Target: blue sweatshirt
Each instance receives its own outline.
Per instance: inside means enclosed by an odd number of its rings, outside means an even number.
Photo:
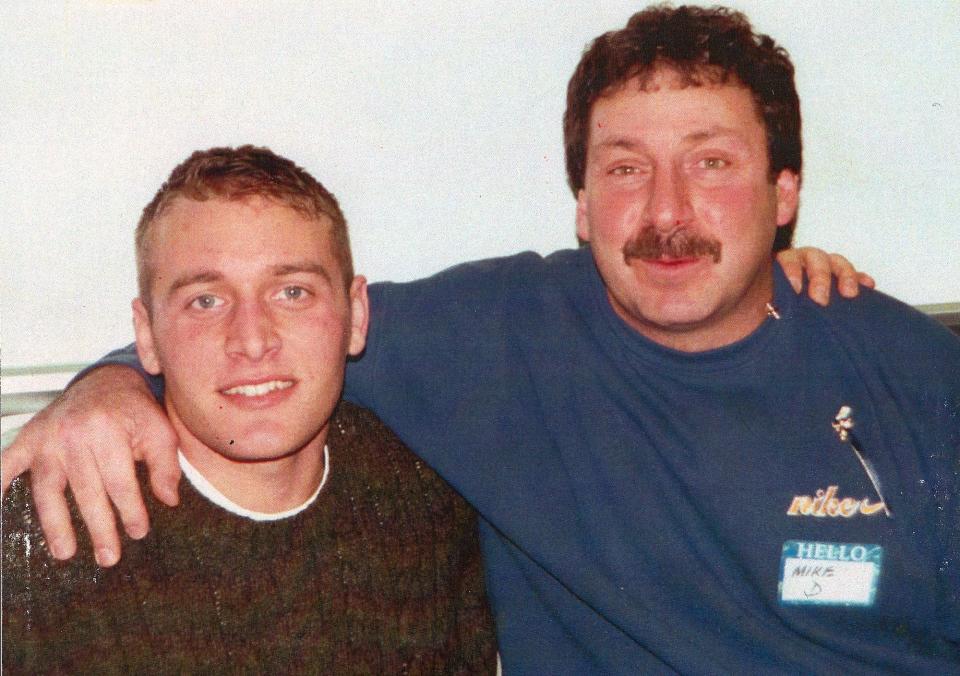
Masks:
[[[371,332],[365,356],[348,370],[346,395],[372,409],[476,506],[485,520],[481,535],[506,674],[822,672],[960,673],[960,341],[927,317],[879,293],[864,290],[859,301],[836,300],[827,309],[794,294],[777,266],[774,303],[781,319],[769,318],[747,339],[715,351],[690,354],[664,348],[635,333],[613,312],[588,249],[468,263],[419,282],[373,286]],[[848,440],[841,441],[832,424],[842,405],[853,409],[855,441],[879,477],[885,506]]]

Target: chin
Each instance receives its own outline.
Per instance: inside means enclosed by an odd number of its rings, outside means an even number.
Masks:
[[[668,330],[698,325],[710,316],[710,309],[697,302],[688,300],[668,300],[652,307],[640,308],[640,314],[646,323]]]
[[[237,462],[267,462],[281,459],[293,455],[304,447],[289,442],[284,443],[273,440],[261,440],[246,438],[242,445],[238,443],[220,442],[215,448],[218,453],[229,460]]]
[[[317,436],[319,430],[292,430],[283,425],[260,422],[246,425],[239,424],[224,429],[212,430],[212,443],[205,444],[225,457],[235,461],[250,462],[277,460],[294,454],[301,450]]]

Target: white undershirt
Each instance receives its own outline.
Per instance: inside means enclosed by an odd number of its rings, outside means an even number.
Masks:
[[[274,521],[291,517],[301,512],[310,506],[317,498],[329,476],[330,468],[329,449],[325,444],[324,449],[324,468],[320,483],[315,491],[305,502],[298,506],[281,512],[270,513],[258,512],[242,507],[226,496],[205,478],[200,473],[196,468],[191,465],[182,452],[178,448],[178,457],[180,466],[185,476],[196,490],[213,503],[226,510],[237,515],[257,521]]]

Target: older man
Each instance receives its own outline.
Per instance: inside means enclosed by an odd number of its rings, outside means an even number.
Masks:
[[[770,253],[779,233],[796,219],[801,169],[800,115],[791,62],[770,38],[753,34],[744,16],[724,10],[654,8],[633,16],[625,29],[599,37],[586,52],[569,85],[565,130],[569,182],[577,198],[577,231],[589,248],[467,265],[422,282],[378,288],[374,296],[371,339],[364,358],[348,377],[348,394],[372,407],[462,492],[490,523],[483,542],[505,667],[549,673],[622,672],[946,672],[958,669],[960,586],[960,343],[947,330],[892,299],[874,293],[824,309],[794,294]]]
[[[475,517],[469,507],[368,412],[340,400],[346,357],[362,352],[367,328],[366,281],[353,273],[345,221],[335,198],[307,172],[266,149],[247,147],[196,152],[177,168],[144,211],[136,235],[140,294],[133,304],[137,350],[148,372],[166,377],[165,408],[179,441],[179,462],[189,482],[177,510],[151,503],[153,530],[147,538],[129,545],[123,561],[112,570],[98,567],[88,551],[66,564],[51,565],[32,507],[27,483],[18,479],[3,505],[3,664],[15,673],[238,673],[494,673],[497,662],[492,620],[485,600]]]

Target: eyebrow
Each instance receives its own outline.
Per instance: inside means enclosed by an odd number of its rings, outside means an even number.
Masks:
[[[715,126],[704,130],[691,133],[683,137],[682,141],[696,143],[708,140],[716,137],[725,136],[733,137],[738,140],[742,139],[741,135],[736,129],[720,126]],[[595,147],[604,149],[611,148],[622,148],[628,150],[634,150],[643,146],[643,143],[631,137],[625,136],[621,136],[605,140],[595,145]]]
[[[712,127],[702,131],[690,134],[684,137],[684,141],[689,141],[698,142],[721,136],[726,136],[733,137],[737,140],[742,140],[743,136],[740,132],[732,128],[722,127]]]
[[[331,277],[328,271],[321,265],[317,263],[305,261],[306,262],[300,262],[280,264],[270,266],[270,270],[274,276],[283,276],[300,273],[315,274],[320,276],[329,281]]]
[[[195,272],[186,274],[176,279],[170,286],[167,292],[168,296],[180,289],[194,284],[215,282],[224,279],[223,274],[215,271],[202,270]]]
[[[273,276],[278,277],[302,273],[315,274],[332,283],[330,273],[319,263],[305,261],[299,262],[270,265],[268,269]],[[169,288],[166,294],[170,295],[181,289],[190,285],[222,281],[225,277],[221,272],[212,270],[200,270],[188,273],[176,279]]]

